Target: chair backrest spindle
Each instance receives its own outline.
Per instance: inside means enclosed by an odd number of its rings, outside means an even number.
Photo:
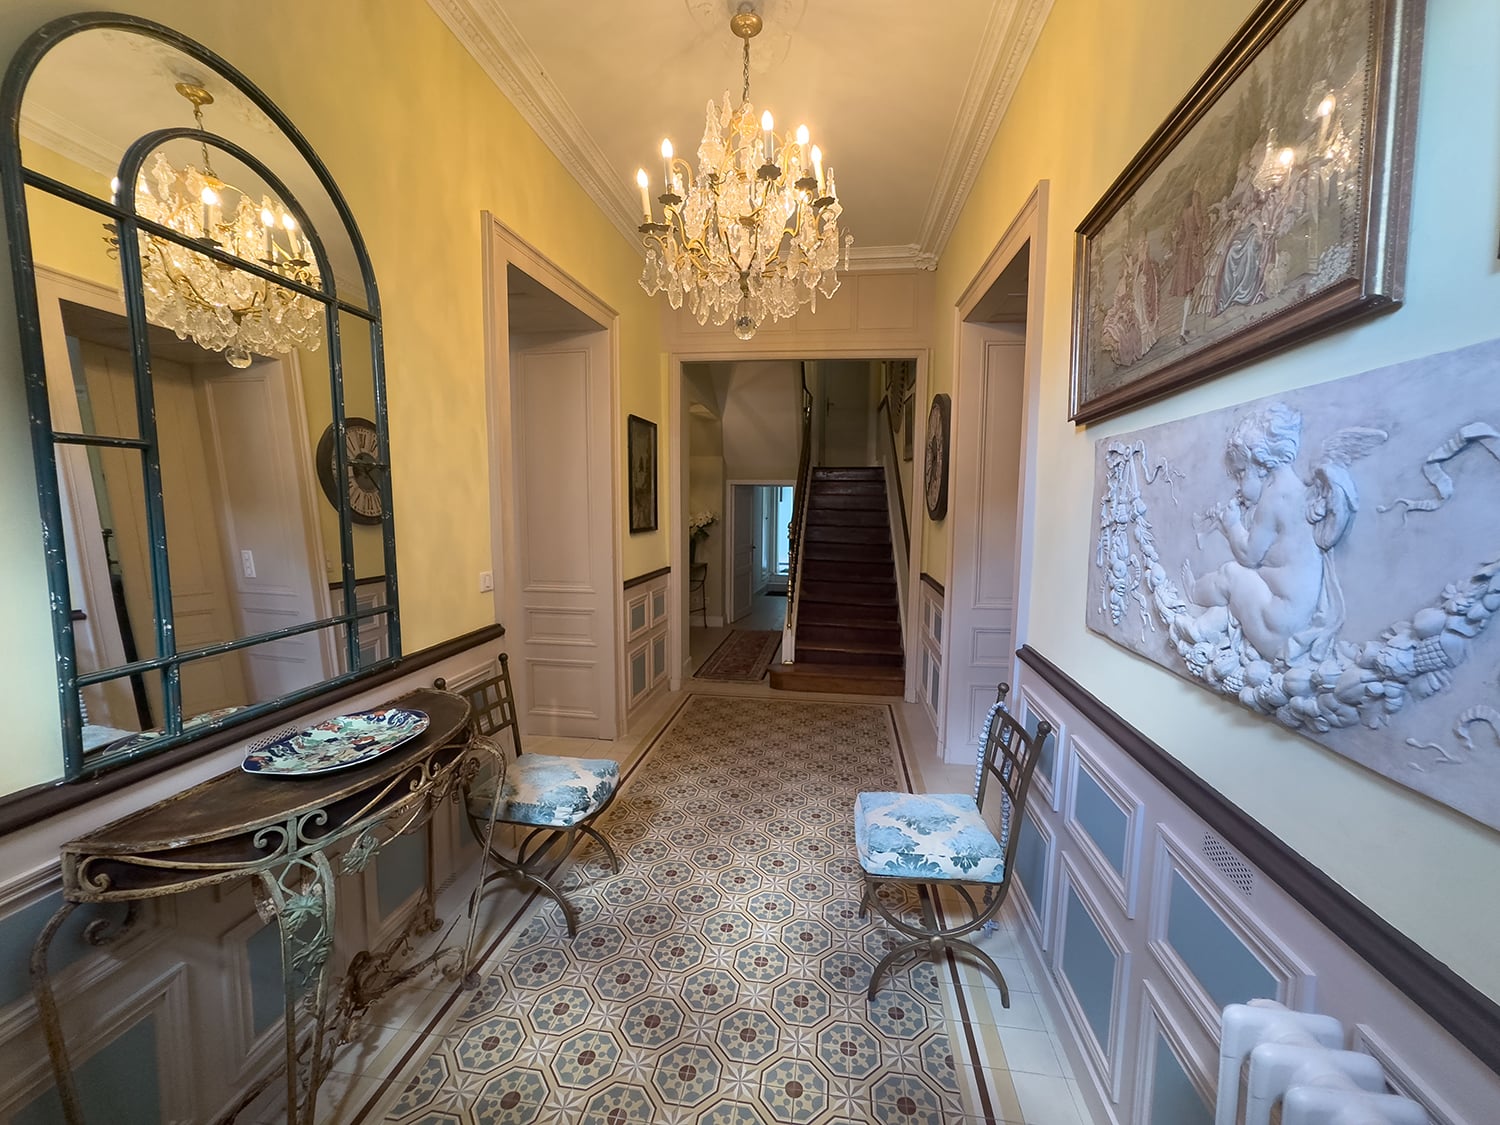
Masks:
[[[1004,868],[1008,880],[1019,836],[1019,831],[1012,831],[1015,815],[1023,809],[1040,756],[1041,749],[1053,731],[1048,721],[1040,720],[1033,734],[1003,706],[1010,686],[1002,682],[997,693],[997,704],[1001,705],[993,715],[981,754],[975,800],[983,808],[985,792],[992,776],[1002,790],[1001,830],[1000,839],[1004,848]]]

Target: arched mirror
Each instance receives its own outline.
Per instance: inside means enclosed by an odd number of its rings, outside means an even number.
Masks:
[[[248,79],[210,51],[167,28],[134,17],[92,14],[49,23],[17,52],[0,95],[12,132],[0,152],[50,588],[66,778],[80,778],[303,699],[397,659],[400,647],[379,305],[371,264],[348,208],[326,169],[293,125]]]

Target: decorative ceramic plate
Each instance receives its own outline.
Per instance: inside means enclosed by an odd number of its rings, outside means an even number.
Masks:
[[[303,730],[284,733],[249,747],[241,769],[250,773],[280,776],[306,776],[354,766],[368,762],[423,732],[430,722],[425,712],[392,707],[330,718]]]

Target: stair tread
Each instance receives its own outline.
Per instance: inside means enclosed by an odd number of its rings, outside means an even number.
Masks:
[[[804,639],[799,637],[796,642],[797,651],[809,650],[851,652],[902,656],[903,652],[900,642],[880,641],[858,638],[846,638],[838,641],[812,638]]]

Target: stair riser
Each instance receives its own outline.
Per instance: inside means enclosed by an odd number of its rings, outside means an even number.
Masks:
[[[815,483],[826,481],[871,481],[884,481],[884,470],[879,467],[850,467],[846,468],[830,467],[815,467],[812,471],[812,478]]]
[[[876,562],[844,560],[807,559],[801,567],[801,578],[807,582],[889,582],[894,581],[893,566],[888,562]]]
[[[806,533],[806,543],[834,543],[861,544],[870,547],[883,547],[888,555],[890,541],[888,528],[882,527],[822,527],[808,526]]]
[[[901,655],[856,652],[834,649],[823,649],[805,646],[799,641],[796,648],[796,659],[798,663],[848,665],[888,668],[899,670],[905,666]]]
[[[785,669],[772,665],[770,680],[772,688],[778,690],[895,696],[901,695],[904,689],[904,676],[887,674],[882,670],[860,675],[816,671],[816,666],[798,664]]]
[[[883,565],[890,557],[889,551],[872,550],[872,545],[868,544],[808,541],[804,543],[800,558],[805,563],[870,563],[879,558]]]
[[[894,583],[824,583],[806,582],[800,591],[800,602],[805,603],[814,602],[871,606],[895,606],[897,602]]]
[[[815,506],[809,513],[807,525],[809,530],[815,527],[846,526],[879,527],[888,527],[889,517],[884,509],[821,509]]]
[[[811,489],[811,497],[815,503],[822,498],[839,496],[864,498],[877,497],[884,499],[885,487],[882,482],[833,481],[831,482],[815,482]]]
[[[821,644],[837,644],[857,640],[891,646],[900,647],[901,635],[899,625],[870,622],[855,626],[806,620],[799,618],[796,634],[799,647],[804,643]]]
[[[896,605],[870,606],[847,603],[811,602],[805,600],[799,605],[797,622],[823,624],[838,626],[847,623],[856,623],[860,625],[884,625],[899,628]]]
[[[830,510],[866,510],[886,512],[885,496],[883,490],[879,493],[859,494],[830,494],[814,491],[810,501],[810,514]]]

